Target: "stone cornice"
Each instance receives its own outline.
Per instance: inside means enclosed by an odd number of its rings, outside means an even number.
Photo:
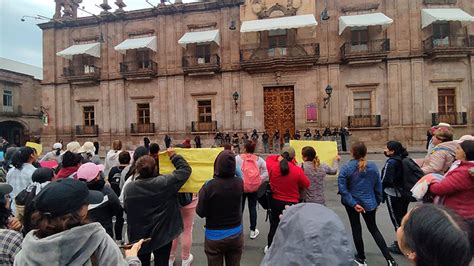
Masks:
[[[125,20],[143,19],[146,18],[155,17],[161,15],[170,15],[179,13],[183,13],[214,10],[229,7],[239,6],[245,2],[244,0],[218,0],[211,2],[200,2],[184,4],[170,5],[158,5],[157,7],[123,12],[114,12],[102,13],[96,16],[81,17],[74,20],[52,21],[39,24],[38,25],[42,30],[54,28],[66,28],[93,25],[102,22],[104,23]]]

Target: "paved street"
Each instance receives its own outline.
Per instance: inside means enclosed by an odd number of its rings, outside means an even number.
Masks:
[[[249,224],[248,209],[246,208],[243,221],[244,221],[245,239],[244,248],[241,265],[259,265],[264,255],[263,248],[266,244],[266,238],[269,228],[269,223],[265,221],[265,213],[263,209],[258,209],[258,220],[257,227],[260,231],[259,237],[254,240],[250,240],[249,235]],[[352,240],[350,233],[350,227],[346,212],[340,202],[340,198],[337,194],[337,176],[332,176],[327,178],[325,184],[327,205],[338,214],[346,226],[349,237]],[[204,220],[196,216],[193,235],[194,239],[193,245],[191,253],[195,256],[193,266],[207,265],[206,257],[204,253],[204,232],[203,230]],[[364,241],[368,265],[387,265],[382,255],[371,236],[363,224],[363,229]],[[395,235],[387,210],[386,205],[381,205],[377,214],[378,226],[388,244],[395,240]],[[380,169],[382,168],[385,158],[383,154],[370,154],[367,158],[376,162]],[[394,256],[399,265],[410,265],[409,261],[402,256]],[[350,159],[349,155],[343,155],[341,165]],[[410,154],[414,158],[421,158],[425,154]],[[176,261],[175,265],[180,265],[180,261]]]

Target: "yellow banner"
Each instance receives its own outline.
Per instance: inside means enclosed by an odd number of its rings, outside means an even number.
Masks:
[[[197,149],[193,148],[189,149],[175,148],[176,153],[184,157],[184,159],[188,162],[192,169],[192,173],[191,176],[181,189],[180,192],[190,192],[197,193],[205,182],[213,177],[214,171],[214,162],[219,153],[224,149],[222,148],[201,148]],[[175,168],[165,151],[159,154],[160,174],[169,174],[173,172]]]
[[[41,144],[39,144],[32,142],[26,142],[26,143],[25,147],[26,146],[33,148],[36,150],[38,156],[40,156],[42,154],[42,150],[43,148]]]
[[[337,143],[334,141],[317,141],[295,140],[290,140],[290,146],[294,148],[296,155],[296,159],[298,163],[303,163],[302,153],[302,149],[307,146],[310,146],[314,148],[321,162],[323,162],[330,166],[332,166],[334,160],[338,154],[337,147]]]

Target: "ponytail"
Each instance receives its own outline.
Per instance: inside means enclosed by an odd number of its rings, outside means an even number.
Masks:
[[[60,155],[61,150],[59,147],[57,150],[56,148],[56,152],[55,155],[58,156]]]
[[[280,171],[283,177],[289,174],[289,160],[290,160],[288,152],[284,152],[282,155],[283,159],[280,162]]]
[[[315,157],[317,158],[313,159],[313,161],[315,168],[319,168],[320,166],[320,161],[319,157]]]
[[[358,164],[358,171],[361,172],[365,171],[367,167],[368,161],[364,158],[360,158]]]

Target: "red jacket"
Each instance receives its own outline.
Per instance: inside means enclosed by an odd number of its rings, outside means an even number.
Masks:
[[[447,173],[442,181],[433,180],[434,183],[431,184],[429,188],[433,194],[445,197],[444,204],[456,212],[465,219],[474,219],[474,178],[470,174],[469,169],[474,167],[474,162],[470,162],[462,161],[458,168],[453,169]]]
[[[310,184],[309,180],[305,175],[302,169],[291,162],[289,164],[289,168],[290,170],[288,175],[282,177],[280,170],[280,165],[278,159],[279,155],[272,155],[267,157],[266,161],[269,178],[270,183],[273,194],[272,195],[274,199],[288,202],[297,203],[299,202],[300,194],[300,189],[307,189]]]

